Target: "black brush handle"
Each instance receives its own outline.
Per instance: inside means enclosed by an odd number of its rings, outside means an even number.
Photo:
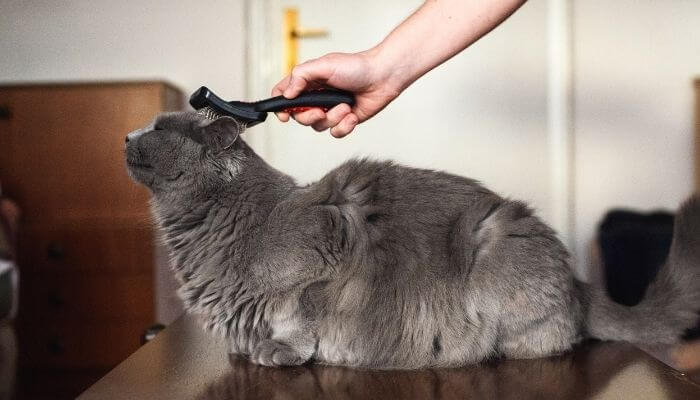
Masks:
[[[344,103],[352,107],[355,103],[355,99],[353,94],[344,90],[334,89],[319,89],[321,90],[307,91],[303,92],[293,99],[288,99],[282,96],[278,96],[253,103],[256,111],[265,112],[274,112],[283,111],[291,108],[306,107],[315,107],[329,109],[337,105]]]
[[[355,99],[352,93],[332,88],[303,92],[294,99],[289,99],[279,96],[255,102],[226,101],[220,98],[204,85],[192,94],[189,101],[194,109],[199,110],[207,107],[213,110],[216,114],[234,117],[246,122],[247,126],[252,126],[266,120],[267,112],[275,112],[288,110],[292,112],[300,111],[306,108],[316,107],[325,109],[329,109],[339,104],[345,103],[351,106],[355,105]]]

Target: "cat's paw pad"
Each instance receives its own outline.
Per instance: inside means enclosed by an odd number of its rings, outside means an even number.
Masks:
[[[304,364],[305,360],[301,357],[298,351],[286,344],[272,340],[264,340],[257,345],[251,356],[251,361],[257,364],[268,366],[287,366]]]

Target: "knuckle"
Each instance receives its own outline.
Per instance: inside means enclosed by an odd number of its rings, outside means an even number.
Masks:
[[[301,77],[303,73],[303,69],[302,69],[301,65],[297,65],[293,67],[290,74],[291,77]]]
[[[341,114],[334,116],[333,120],[332,122],[333,126],[340,124],[345,117],[346,117],[347,113],[341,113]]]

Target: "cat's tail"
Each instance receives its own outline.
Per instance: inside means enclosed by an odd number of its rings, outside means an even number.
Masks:
[[[648,288],[641,302],[631,307],[616,303],[607,296],[603,289],[580,283],[584,308],[586,312],[585,320],[588,336],[604,340],[619,340],[637,343],[673,343],[682,335],[684,331],[697,323],[700,309],[700,198],[696,195],[685,202],[677,212],[674,222],[674,235],[668,259]]]

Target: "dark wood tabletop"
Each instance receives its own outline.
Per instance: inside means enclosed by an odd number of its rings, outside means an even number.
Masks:
[[[535,360],[501,360],[464,368],[411,371],[375,371],[315,365],[286,368],[270,368],[255,365],[243,358],[229,356],[224,342],[203,331],[192,316],[184,316],[174,323],[81,395],[78,399],[169,399],[463,399],[467,398],[482,399],[700,399],[700,387],[681,373],[672,369],[633,346],[625,343],[590,342],[565,355]]]

